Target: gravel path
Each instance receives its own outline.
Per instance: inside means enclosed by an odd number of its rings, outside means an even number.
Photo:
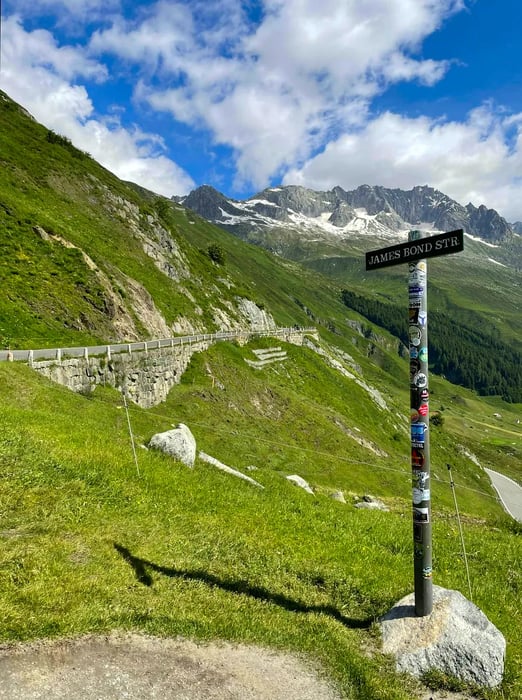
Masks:
[[[302,700],[341,700],[341,695],[321,676],[320,672],[296,656],[255,647],[226,644],[198,644],[182,639],[162,639],[136,634],[113,634],[105,636],[90,636],[69,640],[0,646],[0,700]]]

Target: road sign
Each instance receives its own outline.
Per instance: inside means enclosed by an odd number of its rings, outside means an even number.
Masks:
[[[464,241],[463,228],[444,233],[388,247],[366,253],[366,270],[370,270],[419,260],[454,253],[461,252],[464,247]]]
[[[413,230],[409,232],[408,242],[371,252],[366,254],[366,270],[405,263],[409,263],[409,299],[408,322],[410,369],[410,407],[411,439],[412,495],[414,566],[415,612],[417,616],[426,616],[431,614],[433,606],[431,510],[429,422],[429,403],[427,283],[427,258],[463,251],[463,229],[423,238],[421,231]]]

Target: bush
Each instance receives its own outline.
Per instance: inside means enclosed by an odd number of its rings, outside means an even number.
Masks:
[[[222,247],[217,244],[210,244],[207,249],[207,253],[210,259],[220,265],[224,265],[226,260],[226,256],[224,251]]]

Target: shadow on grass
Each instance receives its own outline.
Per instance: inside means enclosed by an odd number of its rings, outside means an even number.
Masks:
[[[139,582],[147,586],[152,586],[153,580],[149,570],[157,572],[171,578],[178,578],[190,581],[199,581],[232,593],[247,595],[255,599],[275,604],[289,611],[305,613],[319,613],[328,615],[341,623],[345,626],[352,629],[368,629],[373,622],[373,618],[362,620],[347,617],[334,607],[329,605],[307,605],[277,593],[273,593],[263,587],[253,586],[244,580],[232,581],[222,579],[205,571],[199,570],[187,571],[158,565],[154,563],[134,556],[129,550],[115,542],[114,547],[126,562],[130,564]]]

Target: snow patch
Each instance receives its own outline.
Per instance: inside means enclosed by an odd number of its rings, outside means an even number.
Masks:
[[[485,241],[481,238],[467,233],[464,233],[465,236],[471,240],[475,241],[492,248],[498,248],[501,247]]]

